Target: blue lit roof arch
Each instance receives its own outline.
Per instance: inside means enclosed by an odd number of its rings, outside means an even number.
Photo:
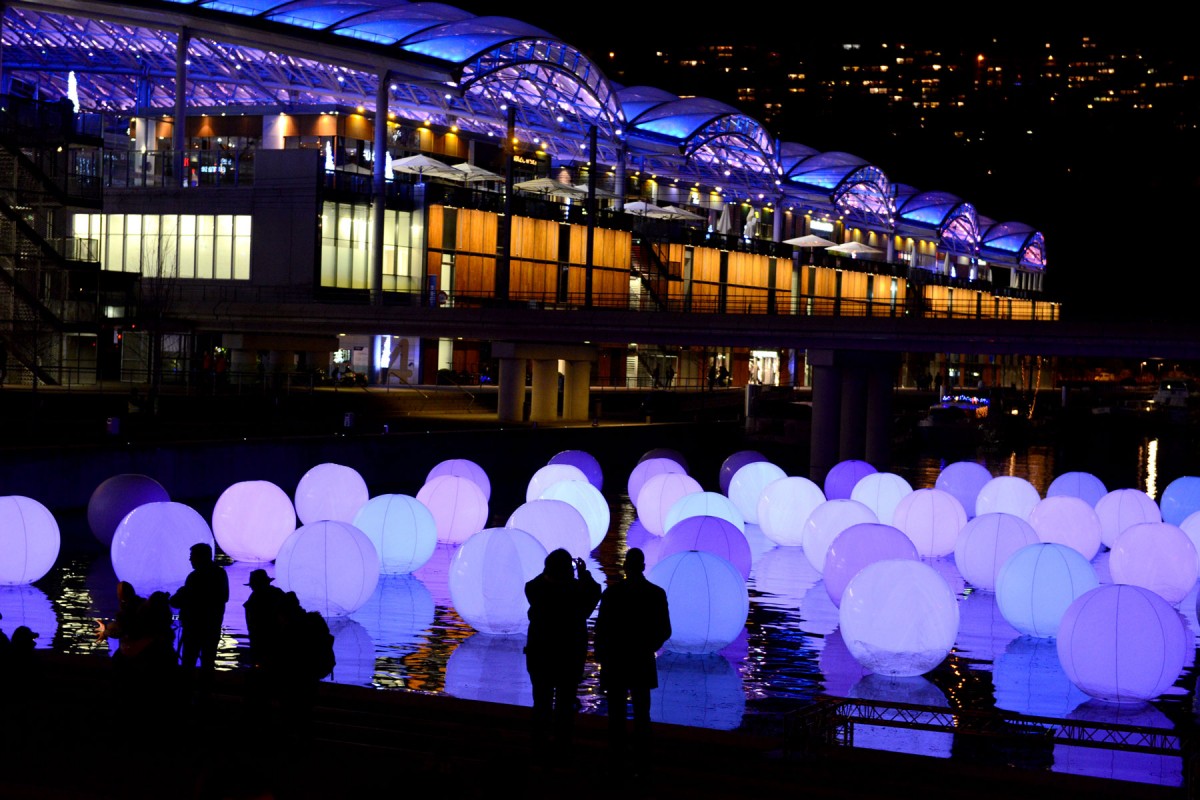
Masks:
[[[866,224],[889,229],[894,221],[895,207],[890,183],[883,171],[858,156],[839,151],[817,152],[809,148],[794,145],[785,151],[784,184],[801,192],[817,194],[826,197],[838,213]]]
[[[981,237],[981,252],[986,257],[1015,261],[1019,265],[1035,271],[1042,271],[1046,268],[1045,245],[1044,237],[1042,233],[1023,223],[1013,221],[997,223],[986,220]]]
[[[897,209],[898,216],[901,221],[917,228],[936,232],[944,249],[966,255],[974,255],[979,251],[980,235],[977,213],[973,205],[952,194],[944,192],[921,192],[912,195]]]

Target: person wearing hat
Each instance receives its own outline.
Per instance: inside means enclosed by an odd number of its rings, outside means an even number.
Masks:
[[[249,655],[251,663],[254,667],[269,670],[276,668],[280,644],[281,619],[284,606],[284,592],[278,587],[273,585],[273,580],[264,568],[257,568],[250,573],[249,580],[245,585],[251,588],[251,594],[244,604],[249,643]]]
[[[178,609],[181,628],[181,664],[186,670],[194,668],[199,658],[204,684],[214,671],[225,607],[229,594],[228,578],[224,568],[214,563],[212,547],[206,543],[196,543],[190,549],[190,561],[193,568],[182,587],[170,598],[170,605]]]

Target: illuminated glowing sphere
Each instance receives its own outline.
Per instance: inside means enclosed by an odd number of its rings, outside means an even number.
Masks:
[[[1182,671],[1191,636],[1177,610],[1157,594],[1143,587],[1108,583],[1078,597],[1064,613],[1059,629],[1057,645],[1059,660],[1072,683],[1090,696],[1110,702],[1123,703],[1146,701],[1158,697],[1174,683]]]
[[[350,614],[364,605],[375,590],[380,576],[380,557],[368,536],[351,524],[332,520],[324,520],[304,525],[292,533],[281,547],[275,563],[275,581],[282,590],[295,592],[305,610],[316,610],[326,617],[336,617]]]
[[[1002,513],[990,513],[976,517],[968,522],[960,532],[954,551],[955,564],[963,578],[978,589],[994,591],[998,574],[1008,558],[1025,546],[1040,543],[1040,539],[1036,531],[1024,520],[1013,515]]]
[[[671,724],[715,730],[735,730],[742,726],[746,703],[746,693],[741,675],[724,655],[719,653],[693,654],[664,651],[656,660],[658,687],[650,692],[655,721]]]
[[[528,707],[533,705],[531,680],[527,669],[524,651],[526,640],[523,635],[493,635],[477,632],[460,641],[447,660],[445,668],[445,693],[449,696],[461,699]]]
[[[704,490],[696,480],[685,474],[666,473],[651,477],[645,483],[634,504],[639,518],[648,532],[660,537],[665,534],[667,517],[674,504],[687,495],[700,493]]]
[[[561,481],[554,484],[545,491],[540,499],[564,501],[574,507],[583,517],[587,525],[591,549],[598,547],[608,533],[611,519],[611,511],[607,501],[599,490],[585,481]]]
[[[1058,543],[1038,543],[1018,549],[1001,567],[996,583],[996,599],[1002,616],[1021,633],[1040,638],[1055,636],[1064,612],[1075,599],[1100,585],[1093,566],[1076,549]]]
[[[667,473],[682,474],[687,474],[685,469],[677,462],[671,459],[661,458],[653,458],[640,461],[630,473],[627,483],[627,493],[631,502],[635,502],[646,481],[656,475]]]
[[[603,490],[603,472],[598,460],[590,454],[581,450],[565,450],[556,454],[549,460],[548,464],[566,464],[577,467],[584,473],[588,481],[598,490]]]
[[[177,502],[154,502],[138,506],[127,515],[115,531],[111,545],[112,564],[119,580],[131,583],[140,596],[147,597],[155,591],[172,592],[181,586],[192,569],[190,562],[190,547],[203,542],[213,548],[215,541],[208,524],[200,514],[188,506]]]
[[[17,627],[25,626],[38,635],[34,642],[35,649],[53,649],[54,640],[59,627],[58,616],[54,605],[44,591],[34,585],[0,586],[0,629],[11,638]]]
[[[425,480],[426,484],[435,478],[445,475],[469,479],[479,487],[483,494],[485,499],[490,501],[491,485],[489,477],[484,469],[476,462],[466,459],[449,459],[438,463],[429,472]]]
[[[525,503],[517,508],[506,522],[505,527],[520,529],[528,533],[540,542],[548,553],[560,548],[567,550],[573,558],[585,558],[591,553],[592,547],[587,521],[574,506],[564,500],[542,499]]]
[[[215,505],[212,517],[212,530],[217,543],[222,551],[233,560],[248,562],[268,562],[274,560],[283,542],[296,528],[296,514],[292,501],[280,487],[268,481],[245,481],[232,484],[222,492]]]
[[[52,568],[59,554],[61,540],[59,527],[52,513],[38,501],[22,496],[0,496],[0,585],[24,585],[40,579]]]
[[[854,576],[869,564],[886,560],[919,560],[920,556],[912,540],[902,531],[895,527],[878,523],[860,523],[851,526],[837,536],[827,550],[823,575],[824,586],[835,606],[839,606],[846,587]]]
[[[862,477],[851,492],[851,499],[864,504],[877,514],[878,521],[884,524],[892,524],[894,510],[902,499],[913,492],[911,485],[902,477],[893,473],[877,472]]]
[[[805,523],[814,509],[826,501],[824,493],[818,485],[804,477],[794,476],[780,479],[768,484],[760,494],[757,509],[758,523],[766,537],[777,544],[785,546],[801,546]]]
[[[1047,488],[1046,497],[1067,496],[1077,497],[1085,501],[1094,508],[1099,501],[1108,491],[1103,482],[1095,476],[1086,472],[1068,472],[1055,478]]]
[[[712,517],[719,517],[728,521],[740,531],[745,531],[745,522],[740,512],[728,497],[719,493],[702,491],[683,495],[671,506],[664,521],[664,529],[668,531],[684,518],[701,516]]]
[[[734,641],[744,628],[749,608],[749,597],[746,583],[736,568],[726,560],[712,553],[703,551],[687,551],[674,554],[662,560],[647,572],[647,579],[665,590],[667,595],[672,632],[663,649],[683,653],[711,653],[719,651]]]
[[[371,499],[363,506],[355,517],[353,525],[365,535],[375,547],[380,559],[380,573],[386,575],[407,574],[423,566],[431,557],[437,544],[437,524],[431,511],[416,498],[401,494],[384,494]]]
[[[765,455],[757,451],[749,450],[742,450],[732,454],[723,461],[719,471],[719,487],[721,493],[727,495],[730,481],[739,468],[750,463],[768,460]]]
[[[324,463],[311,468],[299,481],[295,494],[295,511],[302,525],[325,520],[341,521],[350,524],[359,510],[369,499],[368,487],[359,473],[352,468],[335,463]]]
[[[850,499],[853,489],[860,479],[878,471],[875,467],[866,461],[852,459],[841,462],[834,466],[826,476],[823,485],[823,490],[827,499]]]
[[[488,519],[488,500],[475,482],[469,479],[450,475],[442,475],[434,478],[419,489],[416,498],[430,510],[436,523],[439,543],[458,544],[485,527]]]
[[[730,480],[728,494],[730,499],[741,513],[746,522],[758,525],[758,501],[768,485],[787,476],[783,469],[769,461],[747,463],[737,471]]]
[[[912,540],[919,554],[924,557],[941,557],[953,552],[960,532],[967,522],[967,515],[961,503],[949,491],[933,488],[913,491],[901,497],[892,514],[892,524]]]
[[[1197,511],[1184,519],[1179,525],[1180,529],[1183,530],[1197,550],[1198,556],[1198,564],[1200,564],[1200,511]]]
[[[568,480],[589,482],[586,474],[577,467],[567,464],[549,464],[538,469],[528,483],[525,498],[527,502],[539,499],[548,488],[555,483]]]
[[[986,467],[976,462],[960,461],[947,465],[939,474],[935,482],[935,488],[948,492],[960,502],[968,518],[974,517],[976,501],[980,491],[993,477]]]
[[[1042,499],[1036,488],[1028,481],[1022,478],[1013,476],[999,476],[990,480],[980,491],[976,499],[975,516],[991,513],[1008,513],[1027,521],[1033,509]]]
[[[1029,515],[1028,521],[1043,542],[1054,542],[1073,547],[1090,561],[1099,551],[1101,544],[1101,524],[1100,519],[1091,505],[1081,498],[1063,495],[1044,499],[1037,504]]]
[[[1126,488],[1114,490],[1103,496],[1096,504],[1095,511],[1100,520],[1102,543],[1111,549],[1120,533],[1134,524],[1162,522],[1162,517],[1159,507],[1146,493],[1139,490]]]
[[[826,500],[812,511],[805,523],[802,538],[803,551],[810,564],[819,572],[823,572],[828,549],[836,537],[850,526],[862,523],[878,523],[879,519],[873,510],[861,503],[848,499]]]
[[[1139,586],[1154,592],[1173,605],[1179,603],[1194,587],[1198,578],[1196,549],[1187,534],[1178,526],[1165,522],[1136,524],[1127,528],[1116,538],[1109,559],[1109,568],[1114,583]]]
[[[692,550],[702,550],[719,556],[732,564],[742,576],[744,580],[748,578],[752,564],[752,554],[749,543],[744,533],[726,519],[713,516],[690,516],[679,521],[668,529],[656,553],[655,563],[677,553]]]
[[[167,502],[171,499],[165,488],[151,477],[140,474],[118,474],[100,483],[93,492],[87,505],[87,516],[90,530],[102,544],[109,545],[117,527],[128,513],[138,506],[153,502]]]
[[[462,619],[481,633],[506,635],[524,633],[528,627],[528,603],[524,591],[525,583],[542,573],[547,552],[540,542],[527,532],[514,528],[488,528],[473,535],[458,548],[452,559],[449,572],[449,588],[454,608]]]
[[[655,448],[644,453],[639,459],[639,463],[649,460],[663,458],[674,461],[681,467],[684,472],[688,472],[688,463],[686,459],[679,451],[668,448]]]
[[[1191,514],[1200,511],[1200,477],[1192,476],[1183,476],[1172,481],[1163,492],[1159,503],[1163,521],[1174,525],[1178,525]]]
[[[904,677],[924,674],[940,664],[950,652],[958,633],[959,611],[956,598],[941,576],[922,561],[900,559],[879,561],[866,566],[851,579],[842,594],[839,616],[841,635],[849,651],[862,666],[878,674]]]

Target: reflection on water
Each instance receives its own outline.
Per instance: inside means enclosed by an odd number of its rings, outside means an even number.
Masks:
[[[818,694],[944,707],[995,708],[1022,714],[1172,727],[1172,719],[1190,719],[1191,662],[1174,695],[1141,706],[1117,708],[1090,700],[1065,678],[1053,642],[1022,637],[999,615],[993,594],[968,588],[949,557],[929,562],[961,597],[960,635],[953,655],[938,669],[922,677],[898,679],[868,674],[848,652],[838,632],[838,611],[801,549],[774,546],[755,525],[746,525],[753,564],[749,578],[750,612],[744,632],[720,653],[701,656],[664,653],[660,660],[660,686],[653,695],[653,717],[664,722],[733,730],[747,724],[747,716],[784,711],[807,704]],[[341,683],[525,705],[532,703],[520,637],[491,636],[474,632],[453,610],[447,580],[453,548],[440,545],[431,560],[413,575],[383,576],[373,597],[350,617],[330,621],[338,660],[333,679]],[[0,587],[0,627],[9,632],[22,623],[41,633],[37,646],[67,653],[103,652],[108,646],[94,641],[94,619],[116,614],[116,579],[106,556],[93,553],[64,553],[55,569],[35,587]],[[1043,494],[1054,477],[1067,471],[1092,471],[1111,489],[1136,488],[1156,494],[1171,478],[1194,473],[1184,450],[1147,440],[1131,444],[1126,456],[1110,449],[1104,462],[1087,453],[1072,460],[1050,447],[970,455],[993,474],[1025,477]],[[1178,758],[1059,746],[1054,753],[1054,769],[1178,785],[1182,773]],[[591,569],[599,581],[615,573],[627,547],[649,541],[627,496],[610,497],[612,526],[609,535],[593,554]],[[950,757],[958,745],[949,734],[864,726],[855,730],[855,745]],[[246,647],[245,602],[250,565],[227,563],[231,587],[219,668],[235,669]],[[944,466],[960,459],[924,455],[891,467],[915,488],[932,487]],[[594,665],[589,664],[582,692],[584,713],[604,711]],[[1194,593],[1181,604],[1192,632],[1197,629]],[[493,497],[493,517],[508,518],[502,499]],[[695,476],[706,488],[715,487],[719,476]],[[612,476],[607,485],[624,486],[622,476]],[[1104,577],[1103,555],[1096,560]]]

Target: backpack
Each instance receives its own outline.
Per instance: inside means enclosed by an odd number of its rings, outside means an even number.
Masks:
[[[302,667],[305,677],[318,681],[332,675],[336,662],[334,650],[334,638],[323,616],[318,611],[308,611],[303,615],[301,629]]]

